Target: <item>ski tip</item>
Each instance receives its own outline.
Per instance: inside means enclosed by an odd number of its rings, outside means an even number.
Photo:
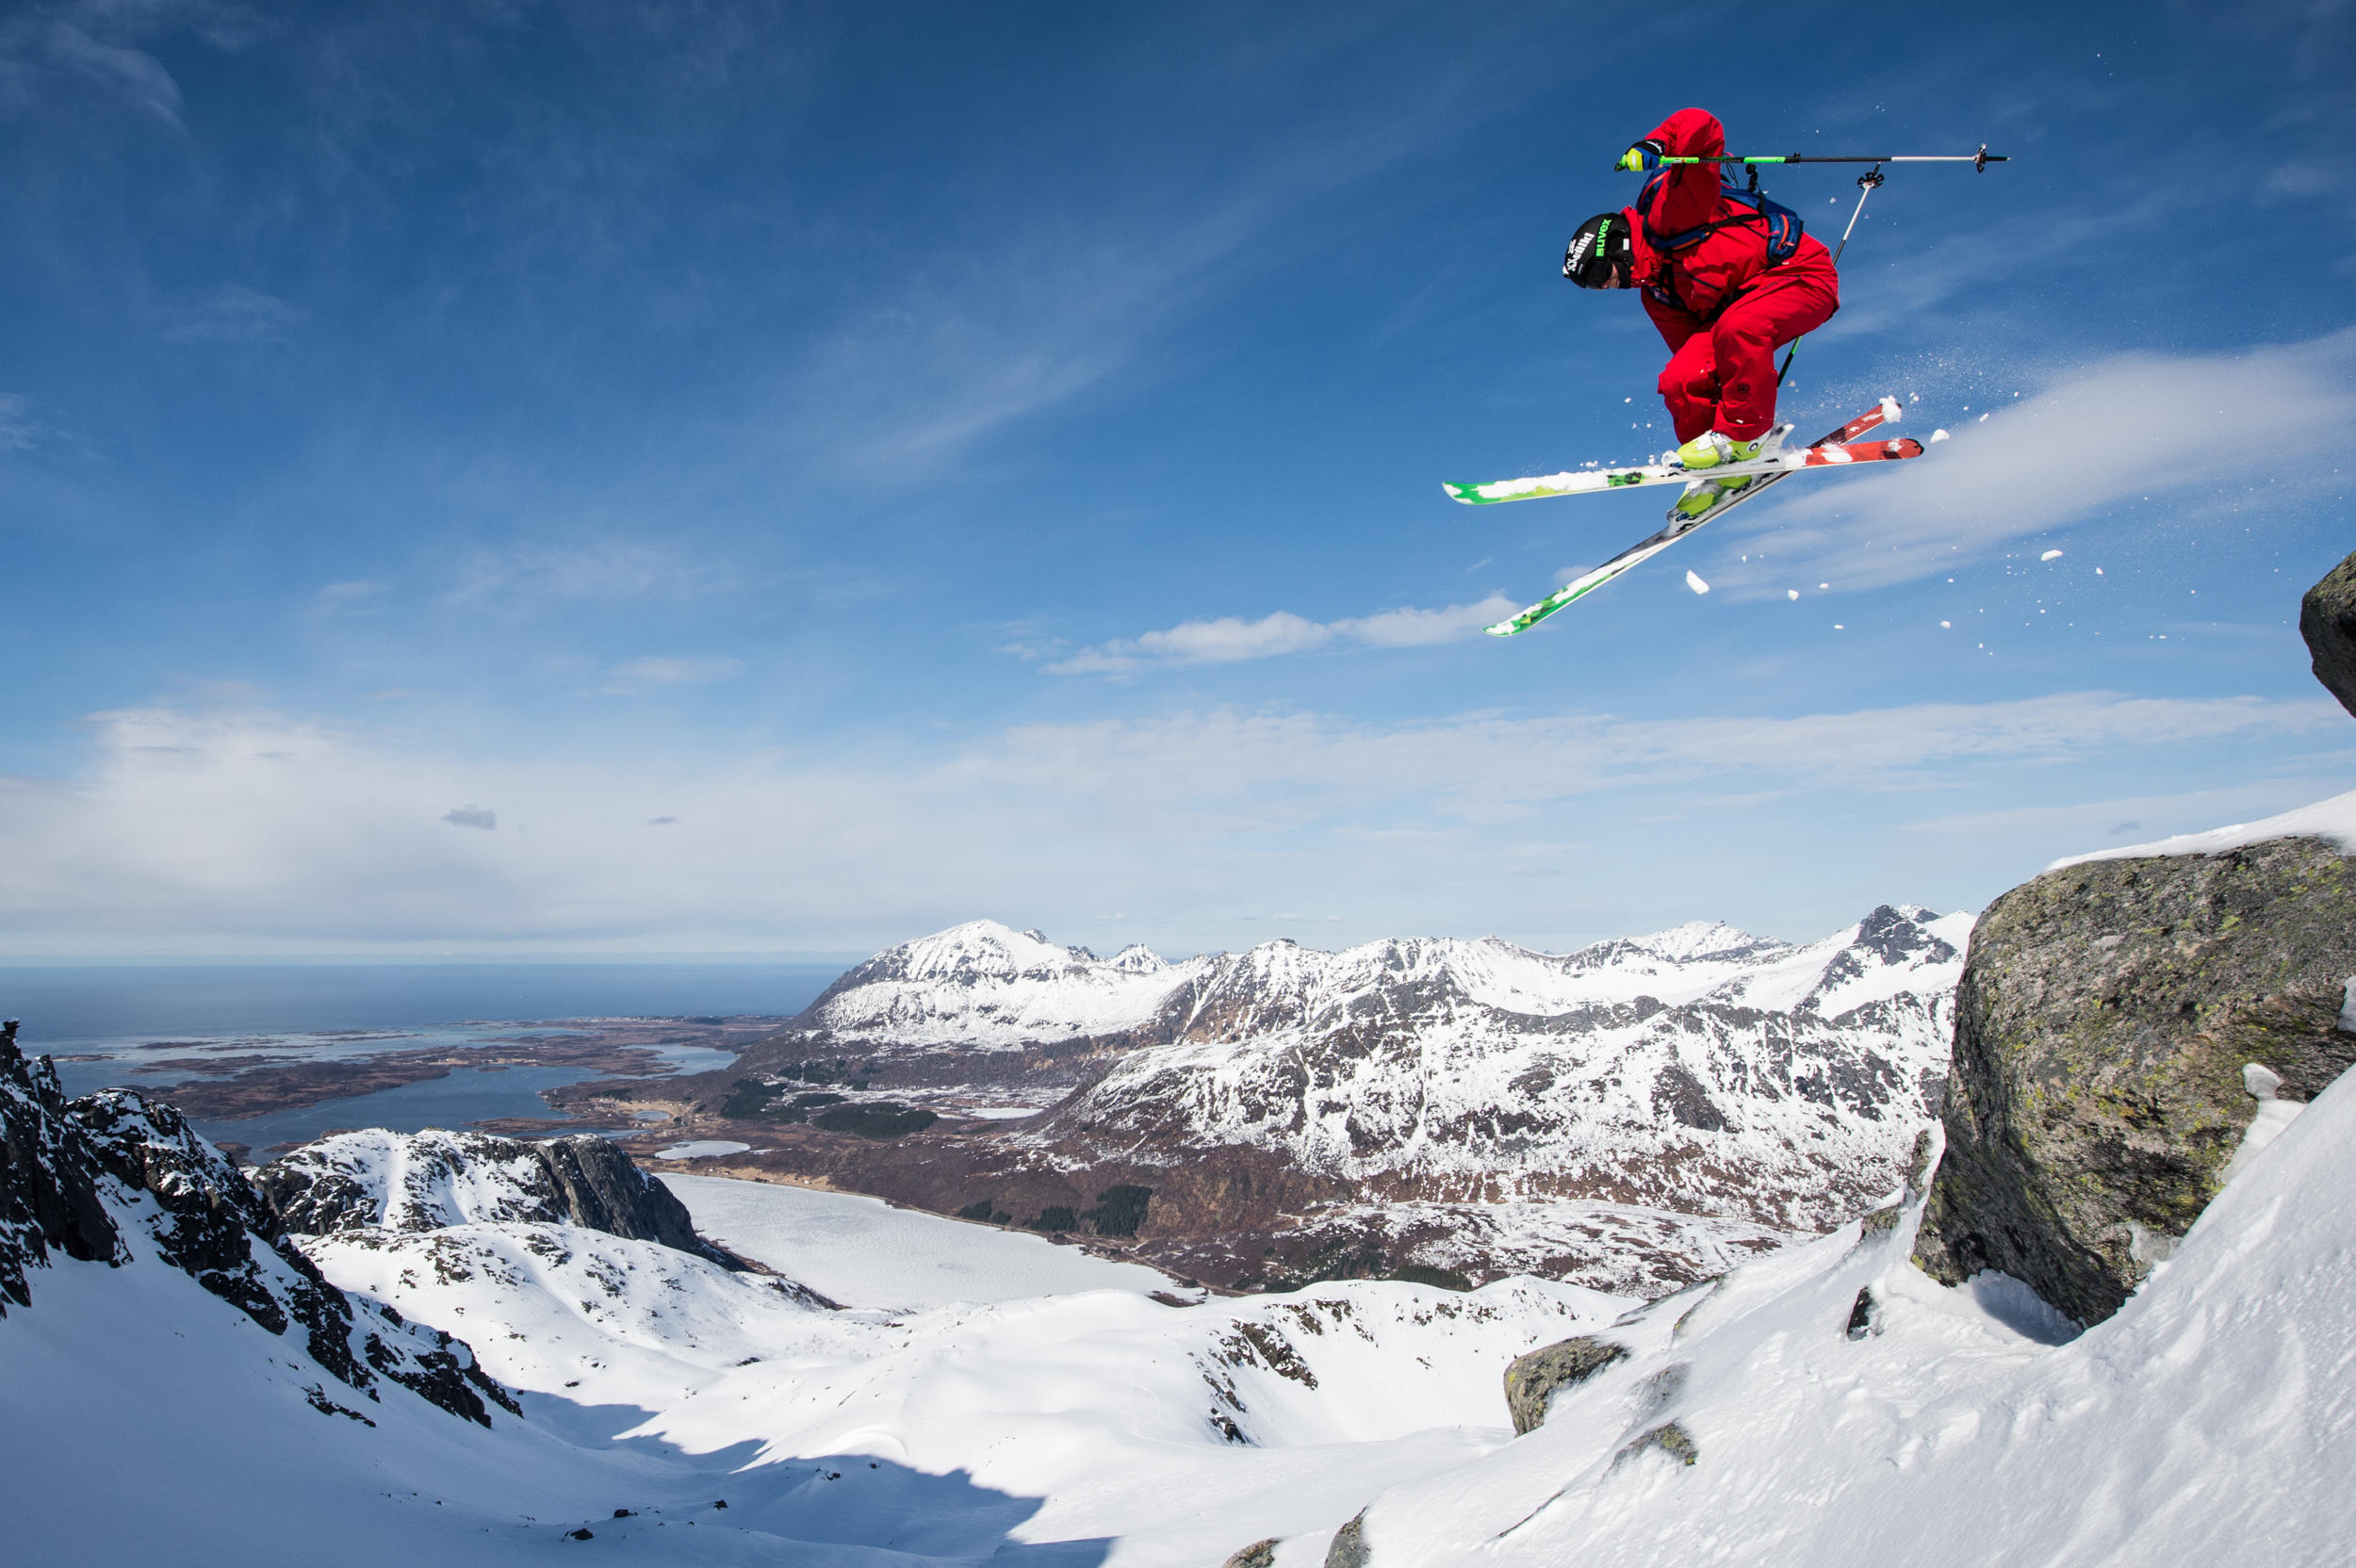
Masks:
[[[1483,629],[1485,633],[1492,636],[1504,637],[1513,635],[1521,629],[1512,619],[1488,626]]]
[[[1903,408],[1893,395],[1887,395],[1880,401],[1882,423],[1899,423],[1903,416]]]
[[[1479,504],[1481,498],[1478,493],[1481,487],[1477,484],[1442,482],[1444,491],[1454,500],[1462,504]]]

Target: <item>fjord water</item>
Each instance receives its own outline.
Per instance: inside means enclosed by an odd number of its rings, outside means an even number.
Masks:
[[[21,1040],[29,1052],[62,1051],[123,1039],[193,1039],[295,1032],[406,1029],[461,1022],[612,1017],[791,1015],[810,1004],[847,963],[576,963],[218,964],[0,967],[0,1016],[22,1019]]]
[[[515,1037],[518,1023],[614,1018],[787,1017],[801,1010],[842,972],[834,963],[571,963],[113,965],[0,967],[0,1017],[22,1019],[21,1042],[28,1052],[83,1058],[56,1064],[69,1095],[122,1084],[155,1090],[188,1074],[133,1071],[168,1041],[180,1056],[258,1050],[321,1060],[432,1046],[461,1048]],[[491,1071],[459,1069],[445,1077],[238,1120],[200,1123],[201,1132],[263,1147],[318,1136],[332,1126],[382,1125],[403,1131],[548,1113],[537,1091],[595,1074],[573,1067],[516,1067]],[[700,1071],[727,1059],[707,1050],[677,1053],[681,1069]]]

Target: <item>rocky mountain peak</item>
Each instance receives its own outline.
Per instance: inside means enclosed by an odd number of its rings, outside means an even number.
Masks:
[[[410,1135],[375,1129],[337,1135],[301,1148],[256,1169],[253,1178],[294,1233],[318,1235],[355,1230],[417,1233],[479,1222],[566,1224],[666,1246],[731,1266],[736,1260],[697,1237],[686,1210],[662,1182],[639,1169],[630,1157],[603,1137],[583,1135],[534,1143],[434,1128]]]
[[[1156,973],[1170,967],[1167,961],[1152,949],[1141,943],[1133,943],[1120,950],[1108,962],[1111,968],[1118,972],[1129,973]]]

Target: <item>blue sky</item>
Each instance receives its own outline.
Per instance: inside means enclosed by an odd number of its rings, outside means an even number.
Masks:
[[[353,4],[268,8],[120,0],[10,8],[0,19],[0,955],[856,952],[984,915],[1106,951],[1492,932],[1549,949],[1704,917],[1808,939],[1888,900],[1976,908],[2055,856],[2266,814],[2356,785],[2356,730],[2307,675],[2297,596],[2350,547],[2344,454],[2356,422],[2356,110],[2349,7],[1694,8],[1600,21],[1594,7]],[[1809,436],[1891,391],[1949,440],[1906,469],[1798,480],[1521,639],[1475,629],[1651,531],[1661,491],[1464,510],[1438,483],[1641,458],[1667,443],[1650,386],[1664,352],[1630,297],[1581,295],[1556,271],[1576,223],[1629,195],[1616,152],[1689,101],[1722,114],[1740,151],[2010,153],[1996,170],[1895,169],[1843,260],[1843,313],[1804,347],[1782,406]],[[1854,171],[1791,170],[1769,188],[1832,238],[1851,209]]]

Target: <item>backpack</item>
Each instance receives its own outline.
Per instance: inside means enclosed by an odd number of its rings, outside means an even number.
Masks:
[[[1772,200],[1758,188],[1756,168],[1751,171],[1751,183],[1745,188],[1725,176],[1722,165],[1722,199],[1738,209],[1732,216],[1672,235],[1662,235],[1655,228],[1650,216],[1659,190],[1671,171],[1666,168],[1655,171],[1644,183],[1636,207],[1644,216],[1645,238],[1654,249],[1668,254],[1690,247],[1720,229],[1742,223],[1760,222],[1766,231],[1768,267],[1778,265],[1794,254],[1804,234],[1804,222],[1794,211]]]

